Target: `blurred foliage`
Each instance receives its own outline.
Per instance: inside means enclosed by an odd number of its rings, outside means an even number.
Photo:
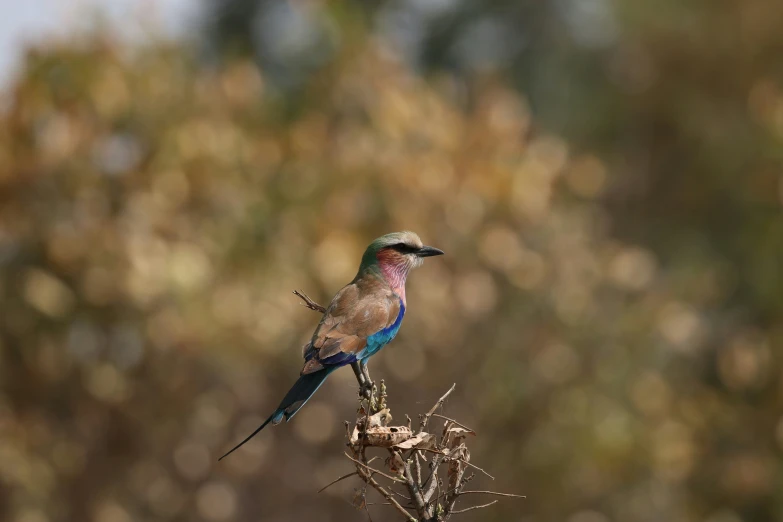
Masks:
[[[369,34],[391,45],[414,70],[447,75],[469,99],[474,93],[476,75],[501,75],[527,96],[537,125],[562,136],[580,150],[600,154],[611,174],[620,179],[605,196],[607,210],[614,216],[614,233],[627,241],[647,244],[668,261],[687,264],[695,257],[721,258],[736,271],[735,292],[763,322],[775,321],[783,305],[783,218],[780,214],[782,157],[779,98],[783,44],[778,21],[783,19],[783,3],[777,0],[756,0],[748,2],[624,2],[620,0],[559,0],[550,2],[495,0],[410,0],[314,2],[278,2],[267,0],[206,1],[212,8],[205,35],[212,48],[253,56],[269,73],[274,85],[290,86],[341,55],[339,50],[357,47],[356,35]]]
[[[127,49],[101,34],[32,51],[3,111],[0,132],[0,519],[16,522],[198,520],[356,520],[348,480],[316,496],[317,489],[349,470],[340,454],[343,419],[352,418],[357,402],[351,371],[338,371],[292,423],[269,430],[219,465],[215,458],[258,424],[294,380],[300,366],[300,350],[319,318],[289,293],[298,287],[323,303],[354,275],[362,250],[371,239],[391,230],[410,229],[448,253],[413,273],[408,285],[409,314],[397,340],[372,361],[373,375],[388,380],[393,414],[399,419],[430,404],[455,380],[459,387],[445,408],[480,432],[473,456],[497,477],[495,488],[528,496],[481,512],[483,520],[595,522],[697,521],[714,522],[763,521],[783,519],[781,460],[783,421],[780,170],[782,82],[749,65],[725,93],[699,67],[732,68],[710,54],[724,48],[702,47],[711,32],[680,39],[658,28],[675,68],[654,67],[659,83],[617,101],[617,111],[655,134],[629,129],[625,140],[602,144],[616,155],[590,153],[551,132],[536,131],[527,101],[493,73],[470,79],[467,101],[463,84],[446,75],[423,79],[380,40],[360,35],[303,81],[294,113],[282,109],[278,89],[245,57],[207,68],[176,44]],[[736,64],[770,45],[760,28],[737,53]],[[666,49],[650,32],[636,32],[640,49]],[[394,513],[371,505],[375,520],[393,520]],[[678,91],[691,78],[701,78],[701,87]],[[731,101],[719,112],[710,102],[722,96]],[[668,27],[655,16],[635,24]]]

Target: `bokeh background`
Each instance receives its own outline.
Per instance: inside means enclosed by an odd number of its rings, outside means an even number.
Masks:
[[[363,247],[381,233],[408,228],[449,255],[430,260],[408,280],[409,312],[399,337],[370,364],[374,377],[387,379],[397,420],[426,410],[454,381],[459,386],[444,410],[477,430],[472,459],[497,477],[491,489],[528,495],[464,516],[470,520],[537,522],[756,522],[783,521],[783,31],[783,4],[776,0],[702,2],[595,0],[416,0],[354,1],[215,0],[188,4],[187,24],[172,32],[155,17],[156,4],[139,2],[134,15],[110,16],[112,2],[57,27],[57,37],[29,30],[15,70],[4,77],[0,115],[0,520],[12,522],[366,521],[350,503],[356,483],[347,480],[318,495],[319,488],[352,468],[342,456],[343,420],[353,418],[357,402],[352,372],[338,371],[291,423],[268,430],[220,464],[215,459],[263,420],[298,374],[301,352],[318,319],[290,293],[299,288],[323,303],[354,276]],[[374,521],[398,520],[388,507],[369,506]],[[8,14],[30,8],[5,3]]]

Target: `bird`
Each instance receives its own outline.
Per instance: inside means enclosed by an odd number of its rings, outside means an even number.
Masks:
[[[411,270],[422,265],[425,257],[444,255],[440,249],[424,245],[416,233],[407,231],[386,234],[371,242],[363,254],[358,271],[354,279],[335,294],[309,341],[303,348],[304,363],[298,379],[282,400],[276,410],[252,433],[220,458],[221,460],[240,448],[269,424],[276,425],[284,420],[289,421],[307,402],[334,370],[350,364],[360,387],[360,393],[368,399],[373,386],[366,361],[397,336],[407,307],[405,288],[407,277]]]

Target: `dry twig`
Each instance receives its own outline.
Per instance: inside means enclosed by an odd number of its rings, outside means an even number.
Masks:
[[[475,433],[475,431],[463,424],[455,420],[440,414],[432,413],[431,416],[434,417],[442,419],[450,422],[469,431],[470,432]]]
[[[293,293],[304,301],[303,305],[312,310],[322,313],[326,313],[326,308],[319,304],[315,302],[307,295],[297,290],[294,290]]]
[[[456,387],[456,383],[454,383],[450,389],[439,399],[436,403],[422,418],[420,425],[420,432],[424,431],[427,426],[428,422],[430,418],[438,408],[443,406],[443,404],[448,396],[453,392]]]
[[[473,510],[484,508],[493,505],[499,501],[495,500],[486,504],[474,506],[467,508],[459,510],[455,510],[450,513],[452,514],[459,514],[467,512]]]
[[[405,481],[394,477],[387,474],[381,471],[371,467],[364,463],[357,460],[346,453],[343,454],[356,464],[364,468],[371,473],[376,473],[395,482],[405,484]]]
[[[337,479],[336,479],[325,486],[316,493],[320,493],[324,491],[331,486],[345,479],[358,474],[358,472],[353,472],[342,476]]]
[[[467,494],[483,494],[499,496],[507,497],[520,498],[526,498],[526,496],[522,495],[513,494],[505,493],[490,491],[464,491],[460,494],[464,495]]]

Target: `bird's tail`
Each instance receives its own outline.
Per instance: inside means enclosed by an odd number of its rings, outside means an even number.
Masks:
[[[265,420],[263,424],[246,438],[225,454],[218,460],[221,460],[242,446],[258,433],[269,423],[276,424],[280,423],[283,419],[290,420],[318,389],[333,370],[335,368],[326,368],[313,373],[302,375],[288,392],[283,399],[276,410]]]

